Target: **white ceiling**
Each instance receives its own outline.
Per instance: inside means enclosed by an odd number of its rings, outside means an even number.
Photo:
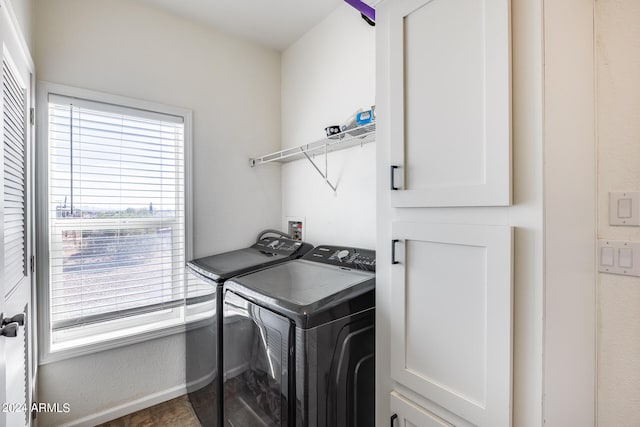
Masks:
[[[208,25],[223,32],[255,41],[259,43],[282,51],[323,19],[341,4],[344,0],[137,0],[143,3],[160,8],[184,18]]]

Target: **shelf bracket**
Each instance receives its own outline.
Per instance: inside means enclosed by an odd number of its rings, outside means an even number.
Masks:
[[[335,192],[333,193],[337,192],[337,188],[332,184],[331,183],[328,178],[328,174],[327,147],[325,144],[325,173],[323,173],[310,156],[304,150],[301,146],[300,148],[301,150],[304,155],[314,167],[316,170],[322,177],[325,181],[328,186]]]

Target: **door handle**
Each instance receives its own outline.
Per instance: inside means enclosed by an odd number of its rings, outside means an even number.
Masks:
[[[395,191],[395,190],[399,190],[399,188],[395,186],[395,170],[399,168],[399,166],[395,165],[391,165],[390,168],[390,190]]]
[[[20,326],[24,326],[25,317],[24,313],[20,313],[16,315],[13,315],[15,316],[8,318],[10,317],[4,318],[1,314],[0,317],[2,317],[1,326],[3,327],[11,323],[16,323]]]
[[[397,239],[393,239],[391,243],[391,258],[392,264],[399,264],[399,261],[396,260],[396,244],[400,241]]]
[[[1,328],[0,329],[0,336],[4,336],[9,338],[16,337],[17,335],[18,326],[19,326],[17,322],[13,322]]]
[[[7,317],[5,318],[3,313],[0,313],[0,336],[4,336],[8,338],[16,337],[19,326],[23,326],[25,321],[25,317],[24,313],[20,313],[12,317]]]
[[[394,427],[394,422],[398,417],[398,415],[397,414],[393,414],[390,418],[390,427]]]

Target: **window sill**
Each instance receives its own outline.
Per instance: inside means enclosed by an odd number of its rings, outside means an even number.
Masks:
[[[44,365],[70,359],[137,344],[152,340],[182,333],[212,324],[214,313],[213,309],[190,317],[187,322],[180,318],[175,318],[151,324],[134,326],[126,330],[104,332],[85,337],[65,340],[64,342],[53,344],[50,351],[40,357],[39,365]]]

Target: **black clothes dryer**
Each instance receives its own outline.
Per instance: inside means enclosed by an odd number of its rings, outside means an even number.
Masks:
[[[369,427],[374,425],[375,326],[375,251],[333,246],[318,246],[301,259],[230,279],[224,285],[224,343],[223,347],[224,379],[224,426],[270,426],[339,427],[354,426]],[[228,333],[226,328],[236,324],[235,334]]]
[[[197,259],[187,263],[188,270],[202,282],[214,288],[209,294],[209,299],[215,299],[215,303],[211,304],[215,309],[213,313],[195,323],[195,327],[189,327],[186,334],[186,380],[189,399],[202,425],[206,427],[217,427],[222,425],[222,385],[218,373],[222,371],[222,317],[222,287],[225,280],[237,275],[261,269],[301,257],[313,248],[310,244],[290,239],[285,234],[272,230],[266,230],[259,235],[255,244],[250,247]],[[189,312],[191,303],[202,303],[203,296],[191,299],[187,297],[187,312]],[[267,236],[275,233],[277,237]]]

